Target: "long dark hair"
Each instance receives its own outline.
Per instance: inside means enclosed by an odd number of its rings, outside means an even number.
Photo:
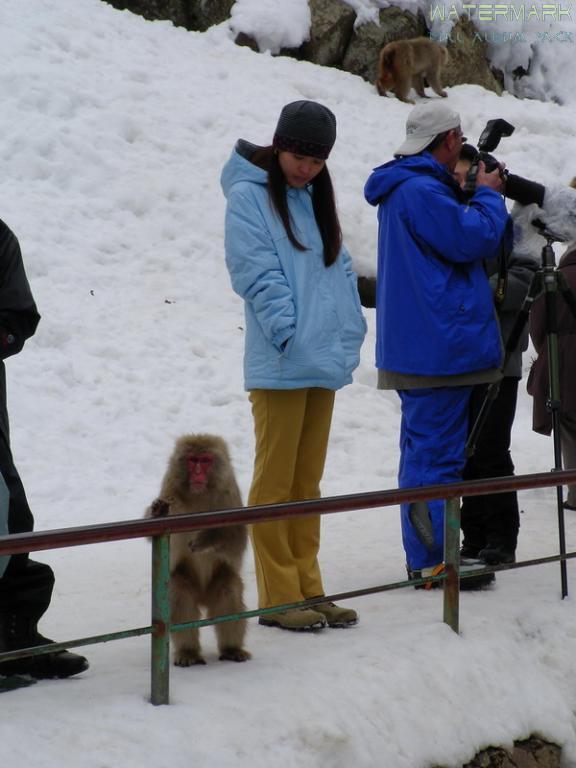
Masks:
[[[336,261],[342,245],[342,234],[336,208],[334,192],[331,177],[325,164],[322,169],[311,183],[312,189],[312,200],[315,217],[321,236],[323,244],[325,266],[329,267]],[[278,156],[273,147],[269,146],[256,150],[251,159],[254,163],[268,172],[268,190],[271,203],[283,223],[288,239],[297,250],[304,251],[309,250],[296,237],[292,228],[286,193],[286,179],[281,168]]]

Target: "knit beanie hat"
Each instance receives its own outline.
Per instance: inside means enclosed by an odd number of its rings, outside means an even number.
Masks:
[[[287,104],[282,110],[275,132],[273,140],[273,145],[275,149],[327,160],[336,138],[336,119],[333,113],[326,107],[314,101],[301,100]]]

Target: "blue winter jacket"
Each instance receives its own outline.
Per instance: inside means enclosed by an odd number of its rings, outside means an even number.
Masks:
[[[227,201],[225,231],[226,261],[234,290],[245,300],[246,329],[244,367],[246,389],[289,389],[318,387],[336,390],[352,381],[352,373],[359,363],[359,354],[366,330],[366,322],[362,314],[350,257],[344,247],[333,265],[326,267],[323,261],[323,244],[313,211],[311,194],[308,189],[287,188],[287,197],[294,235],[308,250],[299,252],[290,242],[280,218],[271,207],[267,185],[267,173],[248,159],[257,147],[240,140],[223,170],[221,182]]]
[[[498,367],[502,360],[502,347],[491,288],[482,261],[497,254],[508,223],[508,214],[503,200],[497,192],[487,187],[479,187],[468,203],[464,202],[458,187],[447,170],[428,152],[419,155],[397,159],[375,169],[365,185],[365,195],[368,202],[379,207],[376,364],[378,368],[399,373],[429,376],[453,375]]]

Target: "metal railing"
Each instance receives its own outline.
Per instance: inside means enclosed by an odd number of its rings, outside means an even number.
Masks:
[[[455,632],[459,632],[459,557],[460,497],[576,484],[576,469],[413,488],[389,490],[322,498],[316,500],[241,508],[163,518],[130,520],[120,522],[17,534],[0,537],[0,555],[22,553],[146,537],[152,537],[152,598],[151,625],[142,627],[0,654],[0,662],[67,649],[147,634],[152,635],[151,682],[151,702],[156,705],[169,703],[169,632],[216,624],[241,618],[249,618],[296,607],[310,606],[323,601],[357,597],[409,586],[413,587],[431,581],[444,581],[443,619]],[[397,582],[320,597],[315,599],[174,625],[170,622],[169,582],[170,578],[169,551],[170,535],[194,530],[283,519],[287,517],[346,512],[438,499],[445,499],[444,551],[445,555],[445,573],[431,578]],[[548,556],[507,565],[488,567],[474,574],[559,562],[565,567],[565,561],[576,557],[576,552],[562,552],[558,555]]]

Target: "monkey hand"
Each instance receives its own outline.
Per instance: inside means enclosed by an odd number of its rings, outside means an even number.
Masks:
[[[149,516],[153,518],[159,517],[163,517],[168,516],[170,509],[170,504],[159,498],[152,502],[149,508]]]

